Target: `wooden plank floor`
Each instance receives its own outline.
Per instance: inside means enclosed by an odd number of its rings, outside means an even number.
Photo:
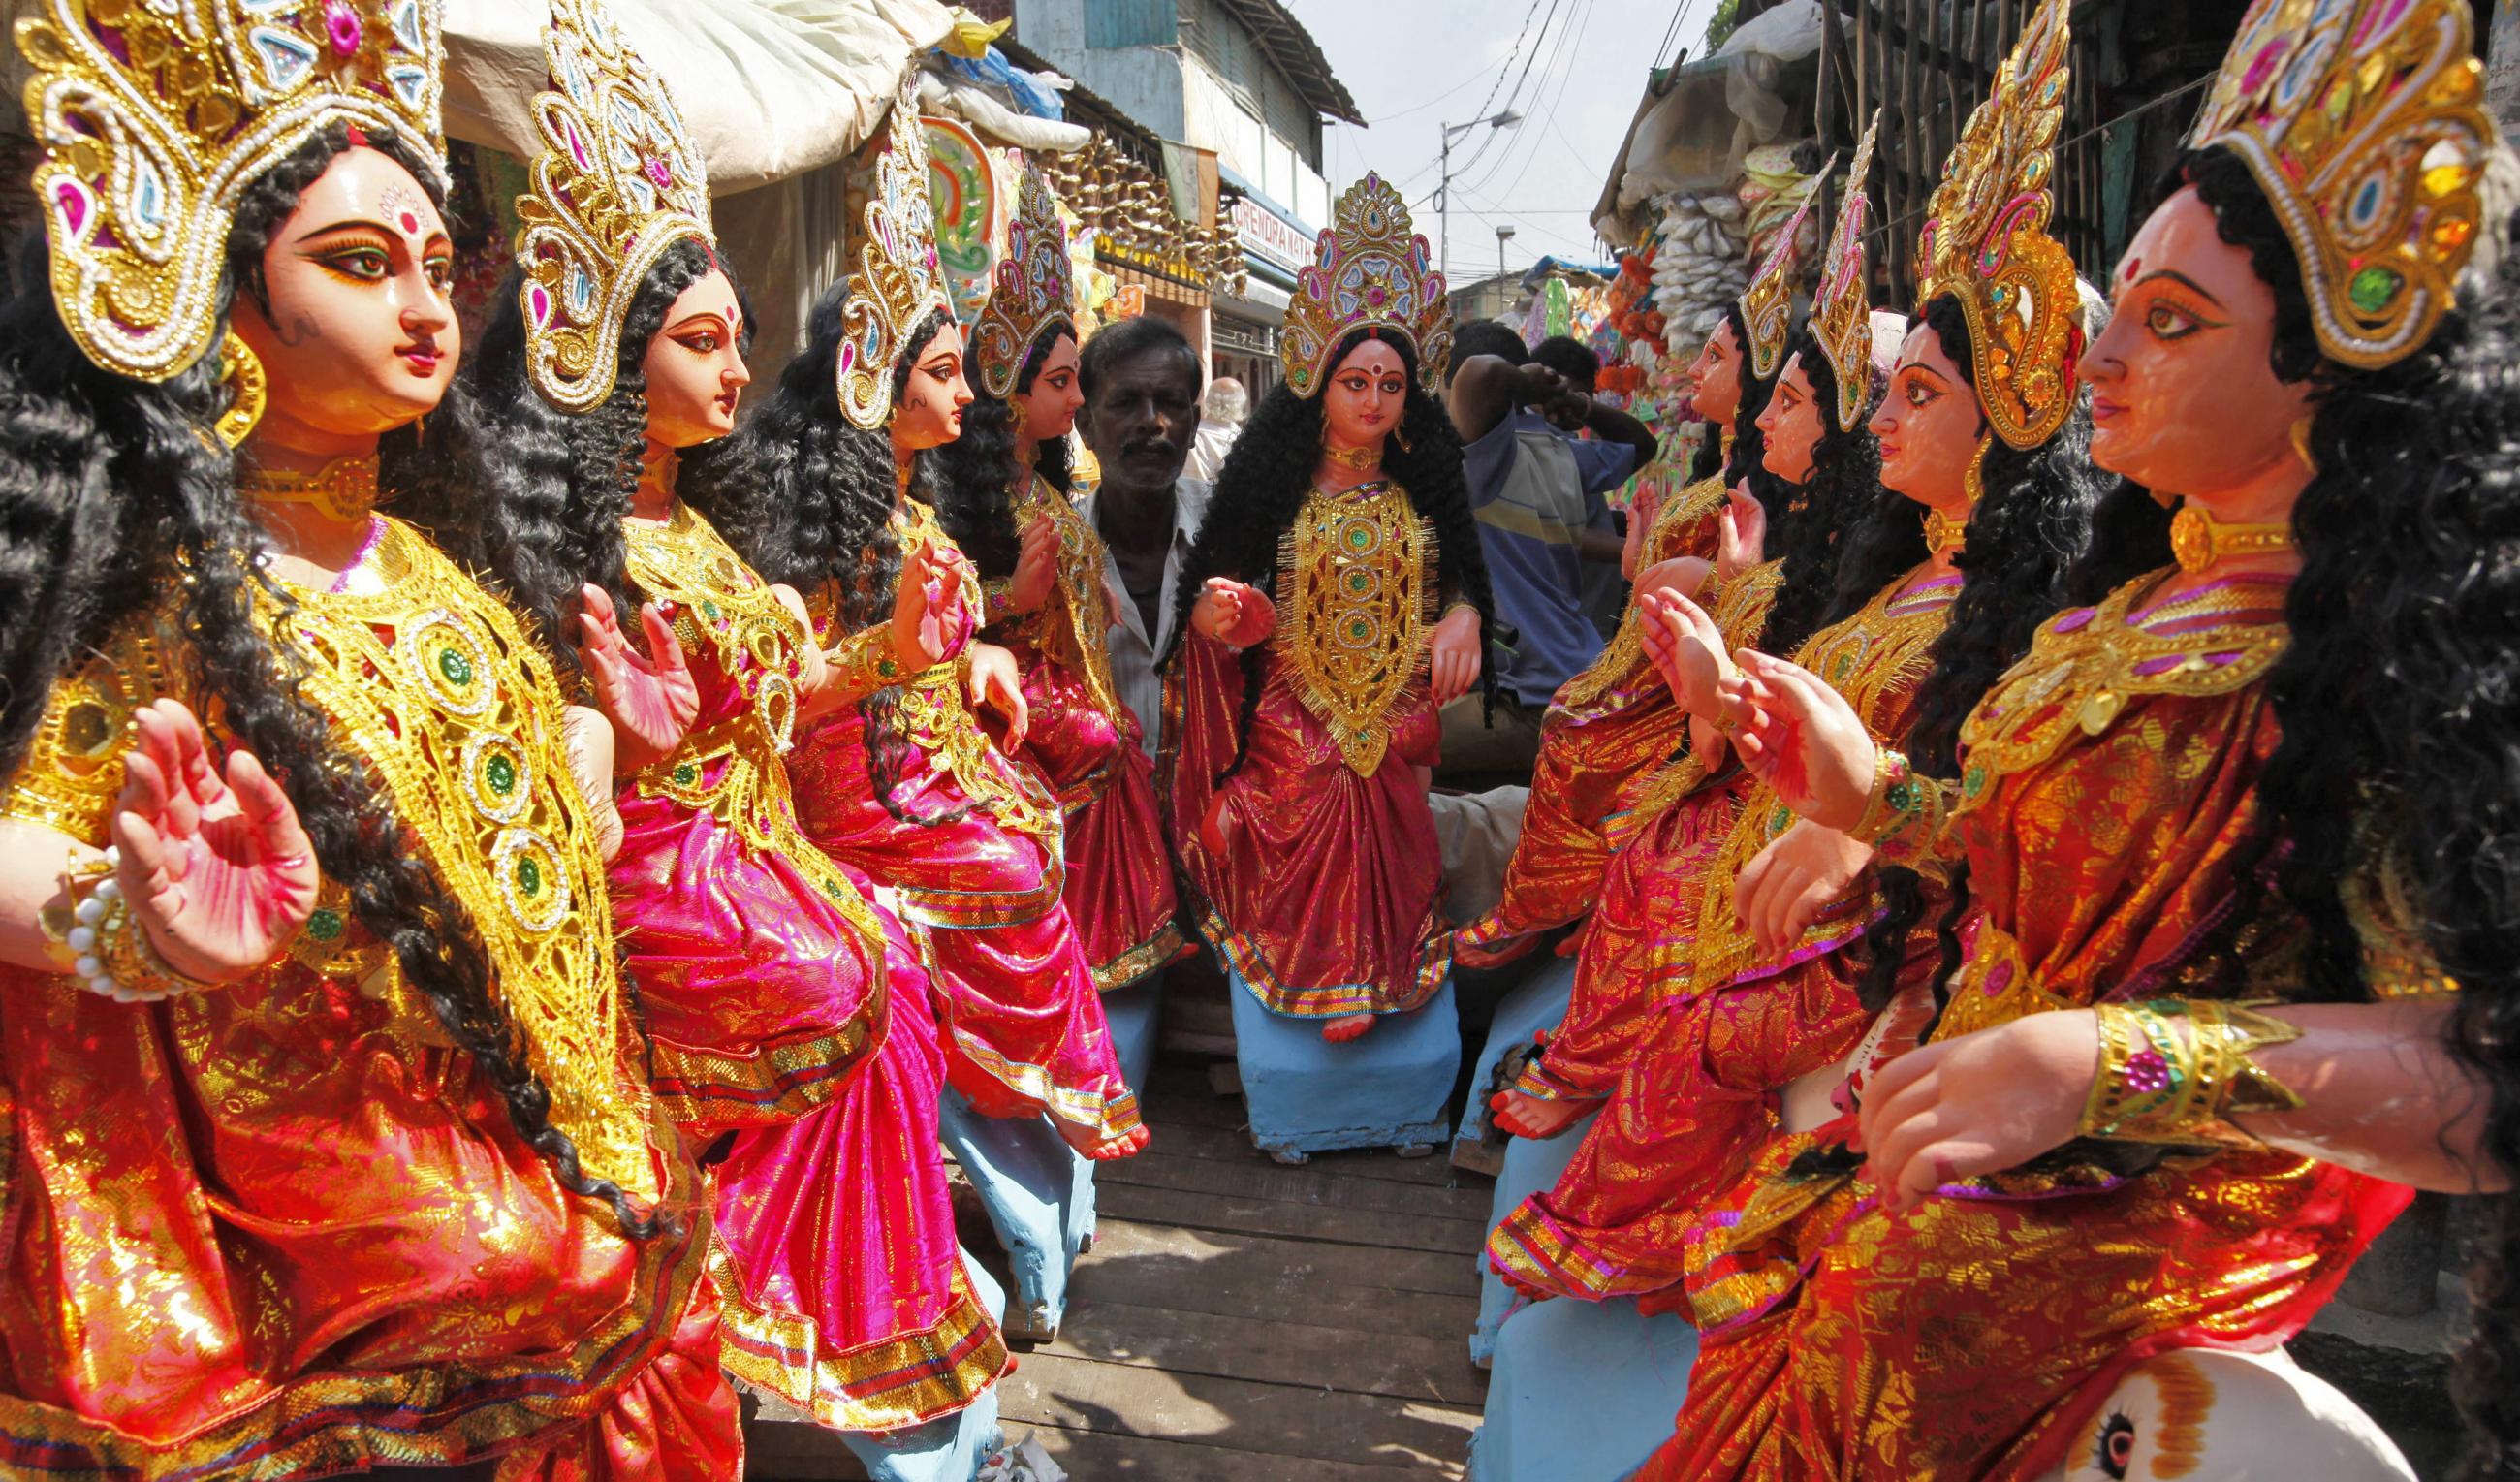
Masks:
[[[1303,1167],[1282,1167],[1255,1150],[1241,1130],[1242,1102],[1210,1092],[1202,1064],[1178,1056],[1161,1063],[1141,1098],[1155,1140],[1148,1152],[1098,1171],[1098,1241],[1074,1271],[1067,1316],[1059,1339],[1019,1353],[1019,1369],[1000,1386],[1008,1437],[1035,1434],[1077,1482],[1113,1478],[1250,1482],[1383,1482],[1402,1477],[1458,1478],[1484,1400],[1486,1375],[1468,1363],[1466,1341],[1478,1308],[1475,1264],[1490,1194],[1483,1179],[1459,1175],[1437,1158],[1404,1160],[1386,1152],[1320,1155]],[[808,1427],[755,1423],[750,1434],[754,1478],[844,1478],[862,1475],[837,1445]],[[986,1261],[996,1254],[984,1222],[966,1222],[965,1245]]]

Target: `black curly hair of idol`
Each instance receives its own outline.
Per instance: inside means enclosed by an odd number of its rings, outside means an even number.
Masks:
[[[1204,523],[1180,581],[1174,639],[1163,659],[1169,663],[1189,626],[1191,607],[1209,577],[1224,576],[1275,592],[1281,542],[1312,489],[1324,440],[1321,397],[1301,398],[1282,382],[1262,399],[1218,473]],[[1363,328],[1344,337],[1327,363],[1337,367],[1369,337],[1381,338],[1399,352],[1408,388],[1400,426],[1384,447],[1382,471],[1408,493],[1414,509],[1435,526],[1441,591],[1475,606],[1484,639],[1496,626],[1490,584],[1465,482],[1461,440],[1446,411],[1420,384],[1417,353],[1408,343]],[[1234,759],[1219,775],[1220,782],[1239,769],[1259,702],[1262,645],[1240,654],[1244,686]],[[1491,713],[1497,692],[1493,662],[1481,663],[1482,705]]]
[[[1017,493],[1027,473],[1036,472],[1062,494],[1069,490],[1072,477],[1070,450],[1065,436],[1039,440],[1034,464],[1029,470],[1018,460],[1014,404],[982,392],[975,380],[973,400],[966,410],[959,437],[933,450],[938,498],[935,508],[939,523],[970,559],[983,579],[1003,579],[1012,575],[1020,553],[1020,531],[1012,514]],[[1062,337],[1074,342],[1074,326],[1062,318],[1046,327],[1031,342],[1012,388],[1017,395],[1030,393],[1044,364]]]
[[[2027,651],[2037,628],[2072,600],[2076,576],[2083,575],[2110,480],[2091,468],[2089,411],[2079,405],[2049,441],[2023,452],[1995,436],[1981,414],[1979,432],[1990,441],[1981,468],[1981,500],[1970,513],[1966,547],[1953,558],[1965,582],[1929,652],[1933,666],[1915,691],[1909,732],[1900,744],[1918,774],[1946,779],[1958,776],[1958,738],[1962,721],[1999,678]],[[1895,866],[1879,874],[1885,911],[1866,932],[1867,973],[1858,994],[1876,1012],[1890,1001],[1911,933],[1923,917],[1926,901],[1914,872]],[[1941,294],[1928,303],[1922,318],[1964,380],[1974,386],[1973,345],[1958,300]],[[1881,570],[1868,549],[1841,572],[1871,583],[1859,605],[1926,556],[1920,525],[1913,525],[1913,546],[1894,570]],[[1958,907],[1940,924],[1940,978],[1958,966]],[[2150,520],[2159,549],[2145,554],[2167,559],[2165,528]],[[2159,514],[2149,497],[2138,495],[2142,512]],[[2118,577],[2124,579],[2159,563],[2155,559]],[[1892,495],[1920,516],[1923,506]],[[1954,900],[1965,900],[1964,889],[1955,886]]]
[[[546,403],[529,378],[520,270],[511,269],[494,300],[493,312],[458,382],[462,392],[429,421],[416,457],[385,457],[382,476],[396,492],[396,507],[530,617],[550,650],[571,667],[577,662],[568,625],[582,585],[593,583],[610,593],[630,642],[645,644],[633,614],[639,604],[627,578],[623,526],[641,475],[648,419],[644,360],[681,292],[723,265],[698,241],[685,239],[668,247],[651,267],[630,303],[617,344],[613,390],[604,403],[583,414],[564,414]]]
[[[2207,949],[2223,989],[2239,991],[2235,943],[2271,889],[2308,930],[2301,1000],[2339,1002],[2370,997],[2356,937],[2341,904],[2338,884],[2379,853],[2409,873],[2424,945],[2461,988],[2448,1028],[2450,1047],[2486,1092],[2485,1154],[2506,1174],[2520,1172],[2520,253],[2504,253],[2491,283],[2469,285],[2421,349],[2378,371],[2347,370],[2320,355],[2295,253],[2253,175],[2229,153],[2212,150],[2183,159],[2180,174],[2215,214],[2223,241],[2247,250],[2276,298],[2273,373],[2315,386],[2314,473],[2292,515],[2302,564],[2285,598],[2290,644],[2265,680],[2282,737],[2257,781],[2262,830],[2234,863],[2240,898]],[[2474,1333],[2457,1358],[2452,1386],[2468,1427],[2458,1474],[2471,1479],[2520,1478],[2520,1189],[2488,1195],[2493,1220],[2473,1267]]]
[[[836,363],[849,286],[845,279],[824,293],[809,317],[807,346],[788,365],[770,398],[735,434],[684,463],[677,491],[706,517],[764,580],[787,583],[809,597],[830,592],[839,635],[889,621],[903,555],[892,520],[896,499],[894,456],[888,434],[851,424],[837,405]],[[873,692],[858,702],[876,796],[894,817],[916,824],[939,825],[960,819],[965,808],[932,817],[908,814],[893,799],[914,746],[898,718],[900,693],[896,687]],[[937,309],[914,327],[892,368],[891,388],[897,406],[912,370],[929,342],[952,319]],[[932,506],[939,497],[932,449],[913,462],[913,490]]]
[[[273,644],[253,619],[258,600],[290,598],[255,568],[265,534],[237,496],[233,459],[207,430],[224,406],[214,354],[157,385],[99,371],[67,336],[52,300],[40,236],[28,240],[18,281],[26,287],[0,308],[0,609],[22,615],[0,630],[0,776],[21,766],[55,685],[77,670],[115,627],[158,599],[184,569],[180,612],[190,651],[169,660],[188,665],[202,695],[218,704],[225,732],[266,765],[292,800],[326,876],[347,888],[354,917],[386,945],[455,1045],[470,1054],[504,1102],[513,1127],[569,1191],[608,1204],[625,1232],[642,1238],[675,1228],[670,1215],[641,1212],[615,1184],[586,1175],[571,1141],[550,1122],[551,1095],[529,1066],[522,1037],[494,991],[492,966],[463,901],[408,848],[408,831],[360,760],[337,743],[325,715],[302,698],[303,658]],[[221,330],[238,292],[261,296],[263,254],[305,192],[352,143],[348,125],[334,123],[263,174],[237,203],[216,306]],[[434,197],[437,193],[422,152],[392,131],[370,125],[364,142],[398,161]]]

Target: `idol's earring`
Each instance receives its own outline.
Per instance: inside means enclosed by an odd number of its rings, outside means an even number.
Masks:
[[[1023,436],[1027,423],[1027,407],[1023,401],[1012,401],[1008,403],[1011,410],[1011,428],[1012,435],[1019,439]]]
[[[1414,451],[1413,445],[1407,436],[1404,426],[1396,424],[1390,435],[1392,442],[1396,444],[1402,452],[1407,453]]]
[[[1964,473],[1964,496],[1968,507],[1973,510],[1983,497],[1983,464],[1992,446],[1993,438],[1991,434],[1979,442]]]
[[[2315,477],[2320,470],[2312,445],[2312,435],[2315,428],[2316,412],[2304,413],[2289,426],[2289,436],[2293,451],[2310,474]]]
[[[241,337],[229,330],[221,341],[218,366],[221,383],[229,389],[229,406],[215,421],[214,429],[221,440],[231,449],[240,446],[259,421],[267,403],[267,378],[258,358]]]

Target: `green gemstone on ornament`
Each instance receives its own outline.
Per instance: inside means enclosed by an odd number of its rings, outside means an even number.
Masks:
[[[1886,800],[1894,810],[1901,812],[1911,811],[1916,804],[1916,790],[1912,781],[1903,781],[1892,785],[1885,793]]]
[[[698,772],[696,764],[688,761],[677,765],[671,774],[673,782],[679,786],[693,786],[698,780]]]
[[[307,921],[306,929],[309,935],[319,941],[328,942],[338,940],[345,930],[345,922],[339,912],[328,908],[315,910]]]
[[[1774,833],[1781,833],[1791,827],[1794,822],[1794,814],[1789,806],[1779,806],[1774,811],[1769,822],[1769,832]]]
[[[2376,313],[2385,309],[2398,295],[2404,280],[2397,272],[2389,268],[2375,265],[2357,272],[2349,285],[2349,296],[2357,308],[2366,313]]]
[[[1983,765],[1967,768],[1962,780],[1963,790],[1966,795],[1973,798],[1984,790],[1988,778],[1987,769]]]
[[[438,667],[449,682],[459,686],[469,684],[472,677],[472,669],[468,659],[458,651],[450,648],[442,651],[438,658]]]
[[[486,764],[484,769],[486,778],[493,791],[504,797],[514,790],[518,778],[517,768],[513,759],[504,755],[493,755]]]
[[[516,880],[522,893],[529,898],[537,896],[542,888],[542,873],[538,862],[529,857],[518,861],[516,870]]]
[[[703,600],[700,605],[702,610],[705,616],[713,620],[720,615],[720,609],[714,602],[709,600]]]

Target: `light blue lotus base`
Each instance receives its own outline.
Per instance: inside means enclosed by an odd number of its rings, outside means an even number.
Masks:
[[[1458,1013],[1450,977],[1424,1007],[1411,1012],[1378,1016],[1372,1029],[1358,1040],[1332,1045],[1320,1034],[1324,1019],[1288,1017],[1268,1011],[1238,973],[1229,982],[1238,1062],[1253,1142],[1264,1150],[1283,1156],[1345,1148],[1441,1145],[1452,1134],[1448,1108],[1462,1055]]]
[[[1045,1115],[1007,1120],[977,1114],[960,1094],[948,1088],[939,1104],[940,1135],[946,1149],[973,1183],[1008,1259],[1014,1289],[1004,1320],[1011,1337],[1043,1339],[1054,1336],[1063,1316],[1069,1274],[1094,1226],[1095,1197],[1091,1162],[1072,1151]]]
[[[918,1426],[881,1434],[842,1433],[840,1438],[875,1482],[972,1482],[983,1460],[1001,1445],[999,1387],[994,1385],[966,1409]],[[1005,1294],[988,1273],[966,1253],[964,1267],[975,1294],[994,1314],[1004,1314]]]
[[[1503,1167],[1494,1190],[1489,1222],[1491,1231],[1527,1196],[1551,1189],[1572,1158],[1598,1111],[1579,1119],[1557,1138],[1540,1140],[1508,1138]],[[1473,1364],[1485,1369],[1493,1364],[1498,1333],[1523,1300],[1496,1272],[1482,1252],[1476,1257],[1480,1281],[1480,1304],[1476,1326],[1468,1342]]]
[[[1529,979],[1509,991],[1499,1003],[1477,1061],[1455,1144],[1455,1164],[1488,1171],[1491,1166],[1479,1153],[1491,1126],[1491,1110],[1487,1101],[1500,1060],[1514,1048],[1530,1046],[1535,1034],[1556,1028],[1568,1007],[1576,974],[1574,959],[1552,957],[1537,967]]]
[[[1561,1298],[1536,1303],[1513,1314],[1499,1333],[1482,1426],[1471,1439],[1470,1482],[1618,1482],[1634,1473],[1672,1432],[1697,1348],[1696,1331],[1676,1316],[1643,1317],[1632,1299],[1594,1304]]]
[[[1115,1054],[1131,1088],[1143,1098],[1158,1045],[1160,1012],[1166,973],[1160,968],[1125,986],[1103,993],[1101,998]]]

